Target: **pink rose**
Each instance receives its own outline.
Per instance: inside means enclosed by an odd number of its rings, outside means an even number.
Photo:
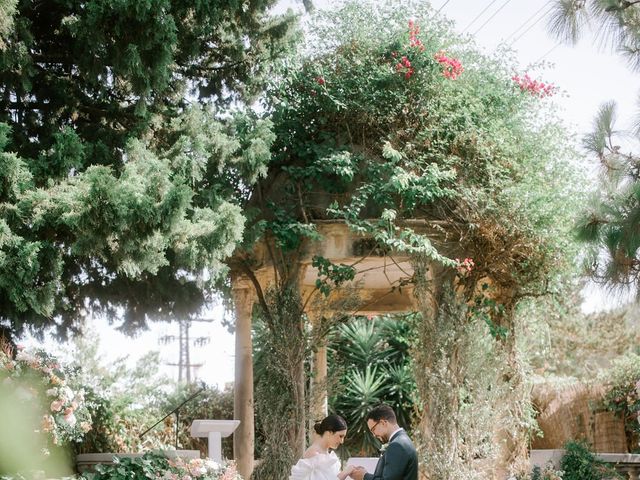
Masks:
[[[63,404],[64,403],[60,400],[55,400],[51,403],[50,407],[51,411],[56,412],[57,412],[61,411]]]
[[[73,410],[68,408],[67,410],[66,408],[64,415],[64,419],[69,425],[73,427],[76,424],[77,420],[73,412]]]

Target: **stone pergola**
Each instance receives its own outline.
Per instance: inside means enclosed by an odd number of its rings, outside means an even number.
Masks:
[[[305,312],[313,324],[319,313],[314,311],[314,299],[321,300],[321,295],[315,285],[318,275],[317,269],[311,265],[313,257],[319,255],[336,264],[352,265],[357,272],[354,280],[334,291],[325,303],[331,305],[350,292],[357,291],[357,305],[351,312],[355,315],[372,315],[415,311],[412,284],[405,282],[413,276],[413,270],[407,258],[384,254],[376,254],[373,241],[350,231],[345,223],[332,221],[316,222],[316,227],[322,241],[309,242],[300,258],[298,281],[300,294],[306,307]],[[234,418],[241,422],[234,435],[234,449],[238,470],[244,478],[248,478],[253,470],[254,434],[254,408],[251,321],[253,307],[257,297],[257,282],[263,291],[275,280],[274,268],[266,244],[259,244],[254,251],[251,279],[247,272],[237,271],[232,272],[232,283],[236,314],[235,347],[235,381]],[[312,405],[311,410],[314,418],[322,418],[327,412],[326,384],[327,374],[327,346],[320,346],[315,354]]]

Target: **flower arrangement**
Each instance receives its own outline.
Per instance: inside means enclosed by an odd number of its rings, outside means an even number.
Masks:
[[[14,360],[11,348],[5,345],[0,351],[0,381],[2,385],[12,387],[17,399],[22,401],[34,403],[41,413],[40,432],[49,436],[49,441],[54,445],[61,445],[72,442],[80,442],[84,436],[92,427],[91,416],[85,403],[84,390],[73,391],[67,383],[68,374],[56,358],[41,350],[29,351],[19,346]]]
[[[219,463],[211,459],[191,459],[187,460],[180,458],[167,459],[162,453],[154,452],[147,452],[142,457],[126,458],[114,458],[114,465],[100,465],[96,467],[96,471],[89,474],[81,476],[79,480],[87,478],[94,480],[116,480],[134,478],[154,478],[158,480],[242,480],[241,476],[237,473],[235,464],[231,462]]]
[[[183,480],[189,476],[193,479],[210,480],[242,480],[237,472],[235,464],[231,462],[223,464],[218,463],[210,459],[192,459],[188,461],[178,458],[179,459],[169,461],[169,466],[172,471],[169,477],[163,477],[169,480]]]
[[[94,471],[89,471],[70,477],[64,477],[57,480],[118,480],[141,479],[170,480],[243,480],[241,476],[237,473],[235,464],[231,462],[218,463],[210,459],[194,459],[186,460],[179,458],[169,459],[160,452],[147,452],[143,456],[122,458],[114,457],[113,464],[101,464],[96,466]],[[27,477],[23,475],[0,475],[0,480],[29,480],[33,477]]]

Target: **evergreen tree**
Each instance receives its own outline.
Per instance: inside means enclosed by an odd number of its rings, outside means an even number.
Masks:
[[[195,315],[205,299],[204,282],[219,279],[224,268],[223,262],[243,235],[244,217],[241,207],[248,186],[265,174],[273,135],[269,122],[237,107],[238,103],[253,101],[270,73],[270,62],[286,51],[291,39],[292,16],[268,17],[267,12],[275,0],[236,1],[126,0],[85,0],[33,2],[18,1],[13,28],[0,55],[0,202],[0,319],[2,326],[16,336],[28,324],[36,330],[54,324],[63,335],[89,308],[115,315],[124,313],[128,329],[143,326],[149,316]]]
[[[4,46],[4,40],[7,36],[11,30],[13,25],[13,15],[14,17],[17,1],[18,0],[0,0],[0,47],[3,48]]]
[[[610,46],[616,49],[625,56],[634,70],[640,69],[640,6],[636,1],[620,0],[554,0],[548,24],[550,32],[559,39],[575,44],[589,27],[593,29],[595,34],[600,38],[601,44]]]
[[[637,143],[640,133],[640,122],[632,133],[616,129],[616,102],[606,102],[600,108],[593,122],[593,130],[583,139],[583,146],[598,162],[601,172],[599,185],[586,207],[577,227],[578,237],[591,247],[586,266],[595,279],[615,288],[633,285],[640,287],[640,183],[640,158],[632,150],[637,148]],[[591,26],[595,34],[626,57],[634,70],[640,70],[640,3],[623,0],[559,0],[555,3],[549,23],[550,32],[561,39],[575,43],[587,27]]]

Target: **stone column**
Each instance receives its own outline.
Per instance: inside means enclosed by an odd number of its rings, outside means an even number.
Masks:
[[[234,456],[236,461],[238,473],[245,479],[249,479],[254,467],[254,403],[253,378],[252,338],[251,334],[252,314],[255,294],[253,288],[248,282],[234,281],[233,290],[236,317],[235,336],[235,370],[234,393],[234,419],[241,421],[234,434]]]
[[[314,419],[318,420],[324,418],[328,413],[327,374],[327,347],[326,342],[324,339],[317,349],[314,355],[314,366],[313,391],[313,407],[311,411]]]
[[[315,421],[324,418],[328,413],[327,372],[327,343],[325,338],[316,337],[317,347],[313,357],[312,372],[312,378],[310,400],[310,417],[309,440],[313,440],[313,426]],[[321,317],[310,312],[308,314],[312,323],[314,332],[318,332],[320,328]]]

